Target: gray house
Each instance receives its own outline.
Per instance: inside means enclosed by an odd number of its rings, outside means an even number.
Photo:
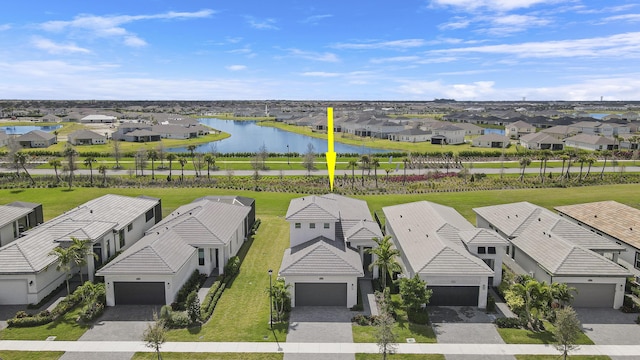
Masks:
[[[74,145],[85,145],[106,144],[107,140],[106,136],[96,133],[96,132],[84,129],[80,129],[68,135],[68,142]]]
[[[34,130],[22,135],[21,135],[16,138],[17,143],[21,145],[21,147],[26,148],[45,148],[57,143],[57,139],[56,135],[39,130]]]

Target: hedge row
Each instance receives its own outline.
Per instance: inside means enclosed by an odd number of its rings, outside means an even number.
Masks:
[[[226,286],[226,282],[222,282],[216,281],[213,286],[209,291],[206,296],[201,307],[201,321],[204,322],[208,321],[212,314]]]
[[[182,311],[186,309],[186,300],[189,294],[193,291],[197,291],[201,285],[203,281],[203,277],[198,270],[195,270],[178,292],[176,296],[175,302],[171,304],[173,310]]]

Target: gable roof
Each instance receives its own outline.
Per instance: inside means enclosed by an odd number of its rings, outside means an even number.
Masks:
[[[294,199],[291,200],[286,216],[286,221],[293,221],[297,220],[308,221],[316,220],[321,221],[337,221],[340,216],[340,211],[336,200],[328,197],[313,195]]]
[[[49,133],[39,130],[33,130],[29,132],[24,134],[17,137],[17,141],[40,141],[45,140],[47,141],[55,138],[56,136],[53,134]]]
[[[615,140],[612,138],[604,136],[581,133],[574,136],[565,139],[565,142],[572,142],[589,144],[596,145],[610,145],[615,144]]]
[[[96,132],[84,129],[80,129],[80,130],[75,131],[68,135],[68,138],[75,139],[101,139],[105,138],[105,136],[97,133]]]
[[[0,227],[7,225],[25,216],[34,210],[31,208],[27,208],[8,205],[0,205]]]
[[[355,250],[345,247],[343,242],[339,241],[333,241],[324,237],[319,237],[294,247],[286,249],[279,272],[280,276],[299,275],[351,275],[360,277],[364,275],[362,264],[359,254]]]

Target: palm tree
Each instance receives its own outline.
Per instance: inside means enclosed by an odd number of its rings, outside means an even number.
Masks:
[[[56,178],[56,182],[60,182],[60,178],[58,172],[58,167],[62,166],[61,165],[61,161],[58,159],[52,159],[50,160],[49,160],[48,164],[54,168]]]
[[[546,173],[548,159],[550,158],[552,154],[549,150],[543,150],[540,154],[539,158],[540,162],[540,176],[541,182],[544,182],[544,178]]]
[[[606,167],[607,159],[610,155],[611,157],[611,152],[607,150],[604,150],[600,152],[604,160],[602,170],[600,174],[600,178],[602,181],[604,174],[605,169]]]
[[[63,151],[63,156],[67,159],[69,172],[69,180],[68,178],[69,189],[71,189],[72,188],[73,176],[75,168],[75,158],[78,154],[74,147],[67,143],[64,150]]]
[[[588,165],[588,169],[586,174],[585,177],[586,178],[589,176],[592,165],[597,162],[597,158],[593,155],[589,155],[586,160],[586,161]]]
[[[369,265],[370,272],[375,266],[379,267],[382,278],[382,284],[383,292],[386,288],[386,282],[387,274],[391,275],[393,273],[402,271],[400,265],[396,259],[401,253],[395,248],[394,248],[391,240],[391,236],[387,235],[382,238],[373,238],[373,240],[378,245],[375,247],[366,249],[366,252],[370,254],[375,255],[376,259]]]
[[[170,182],[172,179],[172,163],[177,157],[174,153],[171,153],[167,154],[166,158],[169,162],[169,176],[168,178]]]
[[[86,158],[85,157],[84,164],[85,166],[89,167],[90,171],[90,185],[93,186],[93,163],[97,162],[96,161],[96,159],[94,157],[90,156]]]
[[[191,144],[193,145],[187,145],[187,149],[190,153],[190,156],[192,160],[192,162],[194,166],[196,176],[200,176],[198,174],[198,168],[195,163],[195,153],[196,145]]]
[[[106,185],[106,176],[108,167],[104,164],[100,164],[98,167],[98,171],[102,176],[103,177],[102,186],[105,187]]]
[[[152,173],[152,180],[155,180],[155,160],[159,159],[158,158],[158,154],[157,151],[153,149],[149,149],[147,152],[147,157],[152,160],[152,165],[151,169]]]
[[[210,179],[210,172],[211,168],[215,165],[215,157],[211,154],[206,154],[204,157],[204,159],[207,165],[207,179]]]
[[[568,155],[564,154],[560,156],[560,158],[562,161],[562,167],[560,177],[562,178],[566,177],[565,176],[564,172],[565,164],[570,158]]]
[[[180,156],[179,161],[181,168],[181,181],[185,180],[184,179],[184,167],[187,163],[187,159],[183,157],[181,157]]]
[[[67,291],[67,295],[70,295],[70,290],[69,281],[71,269],[71,264],[74,260],[74,254],[73,249],[69,248],[65,248],[58,246],[51,251],[48,255],[56,256],[56,270],[64,272],[66,276],[65,276]]]
[[[266,289],[268,294],[270,292],[272,304],[271,305],[275,311],[276,319],[278,321],[283,321],[286,307],[287,304],[290,299],[290,290],[292,286],[291,284],[287,284],[284,279],[278,277],[271,287]]]
[[[371,161],[371,165],[373,166],[374,170],[374,174],[375,184],[376,188],[378,188],[377,171],[377,169],[380,165],[379,159],[375,158],[374,157]]]
[[[368,155],[364,154],[365,155],[362,155],[360,160],[361,164],[362,172],[362,185],[364,188],[364,175],[365,169],[368,169],[369,167],[370,159]]]
[[[578,181],[582,181],[582,173],[584,164],[587,160],[587,155],[583,153],[579,155],[577,160],[580,164],[580,169]]]
[[[358,162],[355,160],[350,160],[348,164],[348,166],[352,168],[352,189],[353,191],[355,180],[355,167],[359,166],[358,165]]]
[[[87,239],[85,240],[81,240],[71,236],[72,244],[69,248],[73,255],[72,254],[73,261],[76,266],[80,267],[80,274],[81,284],[84,283],[83,278],[82,271],[82,267],[87,264],[87,256],[92,255],[96,260],[99,257],[92,251],[91,246],[91,240]]]
[[[525,156],[526,157],[522,157],[519,161],[519,163],[522,169],[520,180],[523,181],[526,167],[531,164],[531,160],[530,158]]]
[[[25,172],[25,173],[30,180],[30,181],[33,187],[35,185],[35,181],[27,170],[26,168],[26,164],[28,159],[26,154],[20,151],[14,154],[14,160],[17,166],[19,164]]]
[[[546,308],[552,299],[552,294],[550,288],[546,283],[531,279],[522,284],[520,283],[513,284],[509,290],[512,291],[521,296],[524,302],[524,313],[528,325],[534,329],[536,329],[537,325],[533,320],[537,321],[545,308]]]

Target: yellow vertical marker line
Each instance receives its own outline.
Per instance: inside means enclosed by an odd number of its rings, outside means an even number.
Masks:
[[[327,111],[327,130],[328,150],[326,153],[326,159],[330,184],[330,188],[332,192],[334,187],[334,182],[336,162],[336,154],[334,148],[334,137],[333,114],[333,108],[328,106]]]

